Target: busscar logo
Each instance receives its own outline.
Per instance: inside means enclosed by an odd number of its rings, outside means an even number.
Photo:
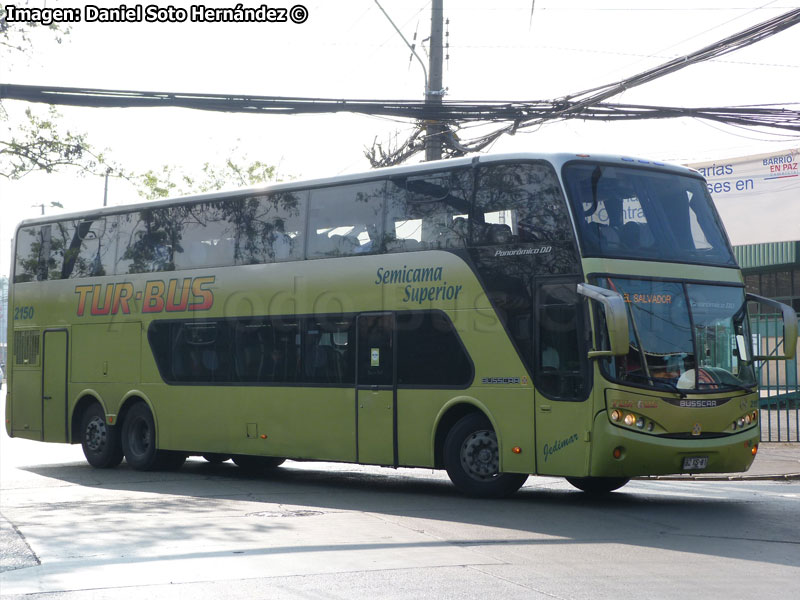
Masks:
[[[511,385],[516,384],[527,383],[527,378],[513,377],[485,377],[481,379],[482,384],[494,384]]]
[[[731,401],[731,398],[701,399],[692,399],[682,398],[678,399],[672,398],[666,398],[663,397],[659,399],[665,403],[682,408],[717,408]]]
[[[713,399],[709,400],[680,400],[680,407],[689,408],[716,408],[718,405],[718,401]]]

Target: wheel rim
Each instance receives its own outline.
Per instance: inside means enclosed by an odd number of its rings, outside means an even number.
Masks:
[[[129,443],[132,454],[140,456],[146,454],[150,448],[151,442],[151,430],[148,423],[143,419],[137,419],[131,426],[129,437]]]
[[[88,423],[86,427],[84,438],[87,448],[91,451],[97,453],[102,451],[106,444],[108,431],[104,420],[98,416],[94,416]]]
[[[495,432],[488,430],[476,431],[468,436],[462,445],[460,456],[462,467],[468,476],[478,481],[486,481],[494,478],[499,472],[499,449]]]

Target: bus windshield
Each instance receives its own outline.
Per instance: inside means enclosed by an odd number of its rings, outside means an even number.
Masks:
[[[736,263],[704,183],[702,179],[643,168],[623,167],[581,162],[564,166],[564,180],[578,229],[584,255],[634,259],[647,259],[735,267]]]
[[[626,356],[606,360],[606,368],[613,378],[624,382],[676,390],[717,391],[723,388],[750,388],[756,384],[749,351],[744,289],[737,287],[616,278],[604,278],[598,283],[623,295],[628,308],[630,349]]]

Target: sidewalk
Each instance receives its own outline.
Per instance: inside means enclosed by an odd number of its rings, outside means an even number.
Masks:
[[[751,468],[746,472],[742,473],[720,474],[675,475],[652,477],[656,479],[686,479],[711,480],[800,480],[800,443],[760,442],[758,452]]]

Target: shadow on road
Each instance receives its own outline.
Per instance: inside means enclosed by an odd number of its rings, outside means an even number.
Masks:
[[[518,545],[541,546],[571,544],[616,543],[657,549],[800,566],[800,527],[781,513],[780,503],[762,501],[730,483],[637,481],[609,496],[592,497],[564,487],[558,479],[533,477],[520,492],[506,500],[480,500],[462,497],[443,476],[420,470],[393,470],[359,466],[287,462],[284,467],[260,475],[249,474],[231,463],[213,464],[191,459],[180,471],[143,473],[123,465],[113,470],[96,470],[81,462],[21,469],[68,484],[110,491],[141,492],[143,497],[126,501],[99,498],[82,508],[85,518],[103,519],[111,526],[131,511],[231,519],[229,531],[222,527],[220,535],[241,535],[241,518],[249,519],[248,533],[255,539],[277,529],[291,528],[295,519],[352,511],[372,513],[390,521],[399,520],[431,535],[429,542],[366,544],[349,543],[283,547],[269,545],[246,552],[269,554],[393,547]],[[202,526],[176,525],[169,535],[196,537],[200,545],[203,540]],[[141,537],[141,542],[168,534],[164,531],[143,529],[130,534]],[[480,529],[458,528],[473,535],[453,534],[449,522],[473,525]],[[43,513],[60,510],[57,502],[40,508]],[[167,527],[163,520],[153,519],[153,528]],[[59,532],[80,539],[81,531]],[[253,510],[252,502],[264,504],[264,510]],[[214,556],[199,549],[195,556]]]

